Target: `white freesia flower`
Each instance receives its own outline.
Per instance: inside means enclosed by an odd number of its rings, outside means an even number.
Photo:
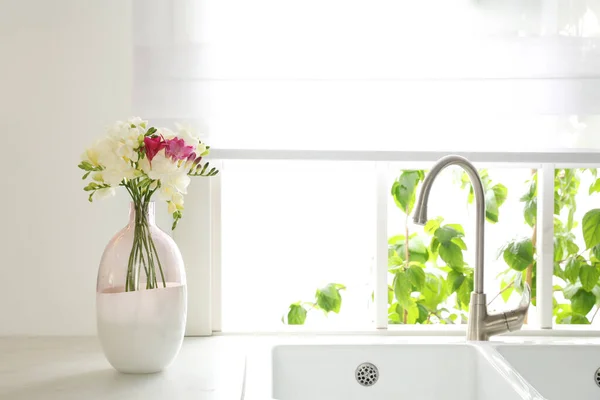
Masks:
[[[190,125],[185,125],[176,123],[177,131],[176,136],[184,140],[186,144],[194,147],[194,151],[196,154],[196,156],[201,156],[206,154],[206,146],[201,140],[199,136],[193,130]]]
[[[168,200],[168,212],[171,214],[176,213],[174,212],[179,211],[183,210],[184,201],[184,197],[181,193],[177,192],[174,192],[170,200]]]
[[[92,179],[97,182],[102,183],[104,182],[104,178],[102,172],[97,172],[92,175]]]
[[[94,198],[101,200],[115,195],[115,189],[111,187],[107,187],[109,188],[103,188],[96,191],[94,195]]]
[[[103,166],[102,177],[104,182],[112,186],[116,186],[120,184],[123,179],[131,179],[137,176],[141,173],[133,167],[129,161],[126,161],[123,157],[118,155],[116,151],[119,145],[119,142],[110,137],[109,137],[97,142],[94,147],[86,152],[86,154],[92,154],[99,165]]]
[[[84,152],[81,157],[83,161],[77,166],[84,171],[82,178],[87,181],[83,191],[88,193],[88,201],[114,196],[116,186],[124,186],[136,204],[148,201],[154,196],[166,200],[173,219],[172,229],[175,229],[184,209],[184,198],[191,180],[189,174],[192,169],[200,165],[200,158],[208,154],[207,147],[188,125],[177,124],[176,132],[165,128],[155,128],[139,117],[132,117],[125,121],[119,121],[109,128],[106,136]],[[133,290],[133,285],[130,281],[127,286]],[[132,259],[130,267],[138,261]],[[193,176],[200,176],[196,169]]]
[[[170,200],[173,192],[178,192],[186,195],[191,179],[187,174],[186,163],[180,163],[174,162],[165,155],[165,151],[163,149],[153,157],[151,166],[147,159],[140,160],[139,164],[143,172],[152,180],[160,180],[161,184],[160,193],[164,199]]]
[[[115,142],[115,152],[118,156],[123,157],[127,160],[137,161],[139,156],[137,151],[142,143],[145,132],[145,121],[143,121],[139,118],[133,118],[125,122],[119,121],[109,129],[109,135]]]
[[[100,166],[98,158],[98,153],[95,146],[92,147],[87,149],[86,149],[84,153],[81,156],[81,160],[89,162],[91,165],[95,167]]]
[[[139,117],[130,117],[127,122],[131,125],[136,125],[134,126],[140,127],[146,129],[147,127],[147,122],[149,121],[143,120]]]

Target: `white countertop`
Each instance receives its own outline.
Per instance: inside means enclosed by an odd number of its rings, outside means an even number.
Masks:
[[[245,359],[243,352],[243,339],[219,337],[204,338],[186,338],[181,351],[174,363],[162,373],[146,375],[129,375],[116,372],[105,359],[97,338],[0,338],[0,400],[98,400],[152,399],[184,400],[188,399],[201,400],[241,399]]]
[[[424,343],[464,343],[464,337],[391,336],[274,335],[218,336],[203,338],[185,338],[182,349],[174,363],[162,373],[146,375],[129,375],[116,372],[105,359],[97,338],[80,338],[49,337],[41,338],[0,338],[0,400],[127,400],[131,399],[156,400],[237,400],[242,398],[244,387],[244,371],[248,364],[248,375],[245,387],[246,393],[253,399],[265,400],[270,392],[270,349],[277,344],[289,344],[324,343],[330,344],[357,343],[367,344]],[[530,336],[493,338],[499,341],[510,343],[532,342],[537,343],[567,343],[600,344],[600,337],[540,337]],[[253,397],[251,393],[259,393],[259,397]]]

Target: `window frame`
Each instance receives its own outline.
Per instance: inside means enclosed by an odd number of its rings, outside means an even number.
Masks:
[[[479,168],[500,167],[518,167],[538,170],[537,279],[537,304],[538,326],[530,326],[517,334],[540,334],[540,330],[547,330],[549,334],[593,333],[594,329],[565,326],[553,326],[553,305],[554,213],[554,170],[560,168],[600,168],[600,151],[588,150],[565,150],[553,152],[459,152],[428,151],[414,152],[392,151],[348,151],[237,149],[211,149],[210,163],[220,168],[225,160],[286,160],[319,161],[362,161],[375,163],[374,173],[376,206],[375,251],[375,270],[374,323],[371,328],[357,333],[364,334],[406,334],[463,335],[465,327],[438,327],[388,326],[387,313],[387,235],[387,204],[389,195],[387,175],[389,163],[396,162],[428,165],[449,154],[456,154],[467,158]],[[199,211],[193,214],[189,222],[173,233],[186,258],[191,253],[192,263],[188,258],[188,291],[190,295],[188,319],[189,327],[187,335],[204,336],[222,332],[221,287],[221,178],[228,171],[221,169],[221,173],[207,181],[188,195],[187,204],[196,204]],[[282,326],[281,332],[308,330]],[[348,333],[340,330],[331,330],[326,333]]]

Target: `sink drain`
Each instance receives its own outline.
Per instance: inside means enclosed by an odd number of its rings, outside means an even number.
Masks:
[[[374,385],[377,381],[379,376],[379,372],[376,366],[370,363],[361,363],[356,369],[355,373],[355,377],[358,383],[363,386],[370,386]]]
[[[594,376],[594,380],[596,384],[596,385],[600,387],[600,368],[599,368],[595,371]]]

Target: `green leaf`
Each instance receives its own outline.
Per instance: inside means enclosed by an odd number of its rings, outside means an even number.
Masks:
[[[506,287],[511,283],[509,283],[502,281],[501,285],[501,289],[502,291],[501,296],[504,302],[506,303],[514,291],[515,290],[514,286],[514,282],[510,287]]]
[[[564,277],[570,282],[574,284],[579,277],[581,266],[581,262],[575,257],[570,257],[566,263]]]
[[[401,324],[402,322],[402,320],[399,314],[395,311],[388,313],[388,322],[392,324]],[[394,307],[396,306],[395,304]]]
[[[584,316],[576,314],[573,314],[570,322],[572,324],[586,324],[584,325],[590,324],[590,321]]]
[[[412,285],[409,278],[405,272],[399,272],[395,275],[393,284],[394,288],[394,293],[397,300],[399,304],[403,307],[408,307],[411,299],[410,296],[412,292]]]
[[[407,324],[415,324],[417,321],[419,317],[419,309],[415,302],[411,302],[410,306],[404,310],[408,311],[407,312]]]
[[[406,271],[406,275],[408,276],[410,282],[414,287],[417,291],[421,291],[425,283],[425,273],[423,268],[419,266],[415,265],[411,265]]]
[[[537,198],[533,199],[525,202],[524,211],[524,218],[526,223],[531,227],[535,226],[537,215]]]
[[[456,244],[450,241],[441,245],[439,249],[439,254],[441,258],[445,261],[447,265],[453,268],[460,269],[464,266],[464,262],[463,255],[461,248]]]
[[[600,277],[600,272],[596,266],[592,266],[587,264],[582,264],[580,268],[579,276],[583,289],[589,292],[595,287]]]
[[[554,240],[554,260],[555,262],[559,262],[564,259],[564,247],[565,247],[563,238],[558,236],[555,236],[553,242]]]
[[[571,318],[572,312],[570,304],[555,304],[555,306],[553,312],[556,317],[556,321],[558,324],[569,323]],[[553,299],[553,303],[557,300]]]
[[[424,172],[420,170],[404,170],[395,182],[393,183],[391,193],[397,206],[407,215],[411,213],[416,199],[416,191],[418,184],[424,177]]]
[[[421,323],[421,324],[426,322],[429,315],[429,311],[427,309],[423,304],[419,303],[417,303],[417,306],[419,314],[417,319],[417,323]]]
[[[600,209],[594,209],[587,212],[584,216],[582,222],[582,229],[584,240],[586,245],[586,249],[589,249],[599,244],[600,244]]]
[[[395,235],[389,238],[388,239],[388,245],[392,245],[401,243],[405,241],[405,236],[401,234],[399,235]]]
[[[600,306],[600,286],[596,285],[592,290],[592,292],[596,297],[596,306]]]
[[[592,255],[598,260],[600,260],[600,245],[595,245],[597,246],[592,247],[591,251],[591,255]]]
[[[299,302],[297,303],[291,304],[287,317],[287,323],[290,325],[302,325],[305,323],[307,311]]]
[[[464,228],[459,224],[448,224],[444,226],[447,227],[451,228],[457,232],[458,232],[460,237],[464,237],[465,233]]]
[[[440,243],[438,239],[434,237],[431,239],[430,248],[433,253],[437,253],[439,249]]]
[[[581,284],[578,282],[574,284],[568,284],[563,288],[562,289],[564,296],[566,299],[570,299],[582,288]]]
[[[458,237],[451,239],[452,243],[458,244],[457,245],[463,250],[467,250],[467,247],[465,243],[462,238]]]
[[[465,275],[463,273],[453,270],[448,273],[447,281],[448,280],[449,285],[450,293],[453,293],[457,291],[463,283],[465,279]]]
[[[426,246],[421,238],[417,236],[412,236],[414,237],[409,238],[409,243],[408,247],[410,261],[425,263],[429,258],[429,253]],[[396,242],[396,244],[392,245],[397,254],[402,260],[406,260],[405,240]]]
[[[570,254],[577,254],[579,251],[579,246],[571,239],[567,239],[566,244],[567,252]]]
[[[399,267],[403,267],[405,263],[405,261],[400,257],[396,255],[393,249],[391,249],[387,252],[389,253],[388,258],[388,266],[390,270],[394,270],[398,268]]]
[[[415,324],[419,317],[419,309],[415,302],[411,300],[408,306],[404,308],[398,304],[397,311],[403,324],[405,313],[406,310],[406,324]]]
[[[421,297],[420,302],[426,307],[430,310],[436,310],[439,304],[446,300],[448,295],[447,290],[445,283],[443,279],[431,273],[426,273],[425,284],[421,293]]]
[[[585,289],[580,289],[571,299],[571,305],[573,312],[584,316],[588,314],[591,310],[595,304],[596,298],[594,294],[584,290]]]
[[[460,308],[464,310],[468,310],[469,308],[470,298],[473,291],[473,275],[466,275],[466,277],[462,284],[458,289],[456,293],[457,295],[457,301]]]
[[[537,214],[537,174],[536,172],[529,182],[529,189],[525,195],[521,196],[520,201],[524,203],[523,212],[523,216],[527,225],[531,226],[535,225]]]
[[[344,285],[332,283],[328,283],[324,288],[317,289],[315,297],[316,297],[316,304],[325,312],[331,312],[339,313],[341,307],[342,299],[340,291],[345,289]]]
[[[594,183],[590,185],[589,190],[589,195],[593,194],[595,192],[600,192],[600,179],[597,179]]]
[[[523,271],[530,265],[533,263],[533,248],[531,239],[525,237],[524,239],[516,240],[507,244],[503,253],[503,258],[509,267],[517,271]]]
[[[424,227],[425,234],[426,233],[430,235],[434,234],[435,232],[440,226],[443,221],[443,217],[437,217],[437,218],[430,220],[428,220]]]
[[[456,230],[456,225],[447,225],[438,228],[434,233],[434,235],[439,241],[442,245],[446,244],[452,241],[453,238],[458,238],[464,236],[464,233],[457,229]]]
[[[499,216],[499,210],[500,206],[504,203],[507,197],[507,188],[501,184],[497,184],[486,191],[485,195],[486,207],[486,218],[489,222],[494,223],[498,222]]]

